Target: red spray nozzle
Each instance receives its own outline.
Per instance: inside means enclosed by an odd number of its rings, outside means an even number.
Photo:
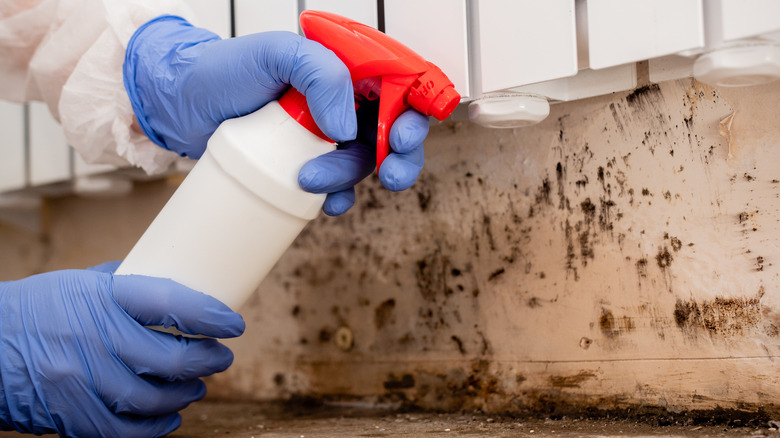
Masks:
[[[331,50],[343,61],[350,71],[353,82],[376,77],[381,78],[381,90],[379,94],[379,109],[377,139],[377,170],[389,153],[389,134],[391,126],[404,110],[411,107],[424,114],[442,120],[450,115],[460,101],[460,95],[456,92],[452,83],[438,67],[424,59],[406,46],[373,28],[336,14],[308,10],[300,15],[300,24],[306,37],[322,44]],[[292,93],[300,94],[292,88],[280,101],[287,112],[313,133],[324,137],[309,114],[304,101],[296,96],[286,96]]]

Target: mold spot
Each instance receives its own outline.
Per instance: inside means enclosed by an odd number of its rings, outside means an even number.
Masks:
[[[587,258],[594,259],[594,252],[592,247],[589,242],[589,230],[586,230],[580,233],[578,240],[580,245],[580,251],[582,258],[583,264],[587,267]]]
[[[383,302],[375,308],[375,316],[374,320],[377,331],[383,328],[389,323],[394,322],[393,317],[393,311],[396,304],[395,300],[391,298]]]
[[[386,390],[390,390],[407,389],[415,387],[415,380],[412,375],[407,373],[408,374],[404,374],[399,378],[394,375],[395,374],[390,374],[385,382],[383,382],[383,385]]]
[[[647,277],[647,270],[648,260],[645,258],[640,258],[636,263],[637,271],[639,276],[643,278]]]
[[[590,198],[586,198],[580,205],[583,212],[587,220],[592,221],[595,216],[596,206],[591,202]]]
[[[438,250],[427,256],[423,259],[417,261],[417,269],[416,276],[419,291],[425,300],[430,301],[436,301],[436,297],[441,291],[442,293],[447,289],[446,280],[446,276],[448,261]]]
[[[332,337],[332,335],[331,331],[327,328],[322,328],[319,332],[318,338],[320,343],[326,343],[330,341]]]
[[[626,332],[632,332],[635,328],[635,324],[632,318],[625,316],[617,318],[608,310],[603,310],[599,322],[599,327],[604,335],[609,338],[614,338]]]
[[[460,354],[464,355],[466,354],[466,350],[464,348],[462,340],[457,336],[452,334],[451,339],[456,345]]]
[[[488,281],[492,281],[496,279],[505,273],[505,268],[501,267],[503,268],[500,268],[491,273],[488,278]]]
[[[660,92],[660,88],[658,84],[650,84],[636,89],[630,93],[626,97],[626,101],[629,106],[634,106],[638,105],[644,101],[642,100],[648,100],[652,96]]]
[[[614,227],[611,216],[612,216],[612,208],[616,205],[614,201],[601,199],[600,202],[599,225],[602,231],[612,230]],[[618,211],[617,218],[618,219],[622,218],[622,214]]]
[[[762,307],[759,297],[747,298],[743,297],[731,298],[718,297],[713,300],[701,301],[702,302],[677,300],[673,314],[674,320],[679,328],[685,331],[702,330],[714,335],[727,336],[733,336],[742,335],[756,330],[762,320]]]
[[[285,375],[281,373],[276,373],[273,378],[274,384],[279,387],[284,386],[285,382]]]
[[[424,212],[427,211],[431,200],[432,194],[430,191],[418,191],[417,193],[418,203],[420,210]]]
[[[550,196],[551,188],[550,183],[548,178],[545,178],[542,183],[542,185],[538,188],[537,193],[535,199],[535,204],[551,204]]]
[[[667,247],[662,248],[656,256],[656,260],[658,265],[661,269],[665,269],[671,265],[673,258]]]
[[[563,376],[550,376],[550,383],[552,387],[559,388],[579,388],[582,383],[588,380],[596,378],[595,372],[587,371],[581,371],[575,375]]]
[[[756,261],[756,271],[763,271],[764,269],[764,257],[762,256],[757,256]]]
[[[676,237],[672,237],[671,236],[670,241],[672,248],[675,252],[679,251],[682,247],[682,243],[680,239]]]

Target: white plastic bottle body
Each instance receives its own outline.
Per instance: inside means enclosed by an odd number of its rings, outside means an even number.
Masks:
[[[235,310],[249,297],[307,223],[318,215],[326,196],[304,192],[297,184],[298,171],[308,160],[335,149],[335,145],[312,134],[289,116],[277,102],[272,102],[255,113],[223,122],[209,141],[207,150],[116,271],[117,275],[135,274],[169,278],[191,288],[213,296]]]

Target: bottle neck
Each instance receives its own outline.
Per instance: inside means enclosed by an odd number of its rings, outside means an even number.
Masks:
[[[280,105],[287,113],[291,117],[295,120],[302,126],[312,133],[321,138],[332,143],[334,142],[323,133],[317,125],[312,116],[307,104],[306,97],[293,87],[290,87],[278,101]]]

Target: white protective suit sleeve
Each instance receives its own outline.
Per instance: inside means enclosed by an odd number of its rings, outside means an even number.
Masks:
[[[164,171],[179,156],[154,144],[143,134],[133,129],[134,114],[124,87],[122,69],[127,43],[137,28],[152,18],[165,14],[178,15],[192,21],[192,13],[182,0],[1,0],[0,8],[0,99],[16,101],[43,100],[54,116],[63,126],[67,140],[87,162],[137,166],[152,174]]]

